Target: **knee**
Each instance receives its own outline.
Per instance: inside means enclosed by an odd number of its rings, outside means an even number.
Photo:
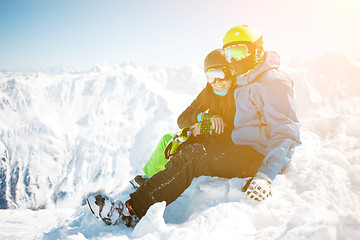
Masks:
[[[171,161],[172,161],[176,159],[182,159],[187,162],[187,161],[191,161],[204,155],[205,151],[205,149],[202,145],[197,143],[193,143],[185,146],[171,157]]]
[[[202,165],[203,162],[207,160],[205,159],[206,155],[206,150],[204,146],[204,145],[198,143],[195,143],[188,145],[181,150],[178,154],[178,157],[184,161],[184,164],[191,165],[191,166]]]
[[[196,156],[201,156],[205,154],[206,152],[205,146],[203,144],[197,143],[193,143],[188,145],[181,151],[182,154]]]

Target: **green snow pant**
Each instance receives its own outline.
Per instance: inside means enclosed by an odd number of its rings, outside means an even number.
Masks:
[[[170,140],[174,137],[176,133],[168,133],[163,136],[154,151],[149,160],[144,167],[143,170],[146,175],[150,177],[157,173],[158,172],[164,170],[166,165],[168,161],[169,160],[165,158],[165,154],[164,152],[166,147]]]

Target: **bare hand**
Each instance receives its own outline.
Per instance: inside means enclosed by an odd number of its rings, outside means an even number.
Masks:
[[[195,137],[199,134],[200,130],[200,125],[199,124],[195,124],[190,127],[192,133]]]
[[[218,117],[214,117],[212,120],[212,127],[214,132],[218,134],[220,134],[224,133],[224,129],[227,124],[225,124],[223,120],[219,115]]]

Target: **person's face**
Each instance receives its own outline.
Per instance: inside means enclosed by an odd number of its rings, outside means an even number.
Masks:
[[[222,67],[218,68],[211,69],[205,74],[208,82],[209,83],[210,83],[214,90],[219,91],[219,92],[229,88],[231,87],[232,83],[231,77],[232,77],[230,70],[231,69],[229,69],[225,67]]]
[[[215,90],[220,92],[227,89],[231,87],[231,79],[220,79],[216,78],[214,82],[214,83],[211,84],[211,85]],[[228,81],[225,81],[226,80]]]

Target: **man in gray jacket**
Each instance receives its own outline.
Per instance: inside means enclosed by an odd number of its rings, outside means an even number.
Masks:
[[[223,50],[236,78],[237,88],[234,93],[236,108],[232,138],[234,144],[221,145],[202,144],[196,143],[188,145],[172,156],[165,169],[157,173],[150,178],[133,193],[127,201],[115,201],[103,194],[88,198],[89,207],[94,214],[108,224],[124,223],[128,226],[134,226],[146,213],[150,206],[157,202],[165,201],[167,205],[176,200],[190,185],[194,178],[204,175],[228,178],[239,177],[251,177],[243,189],[249,198],[259,201],[263,200],[271,195],[271,182],[289,163],[294,152],[294,148],[300,144],[299,124],[295,111],[293,89],[293,82],[283,73],[279,69],[279,56],[274,52],[264,52],[263,47],[263,38],[261,33],[253,27],[242,25],[229,30],[223,40]]]
[[[299,123],[295,111],[295,103],[293,91],[293,81],[287,77],[284,73],[279,70],[280,62],[280,58],[278,54],[274,52],[265,52],[263,49],[263,36],[257,29],[247,25],[241,25],[230,29],[226,34],[223,41],[223,48],[228,61],[237,75],[236,80],[238,87],[235,91],[236,113],[234,122],[235,128],[232,133],[233,142],[238,145],[249,145],[265,156],[256,176],[248,182],[244,189],[249,197],[258,200],[264,200],[268,194],[260,194],[262,190],[264,193],[270,193],[270,184],[279,172],[285,168],[290,161],[294,152],[294,148],[301,144],[300,139]]]

